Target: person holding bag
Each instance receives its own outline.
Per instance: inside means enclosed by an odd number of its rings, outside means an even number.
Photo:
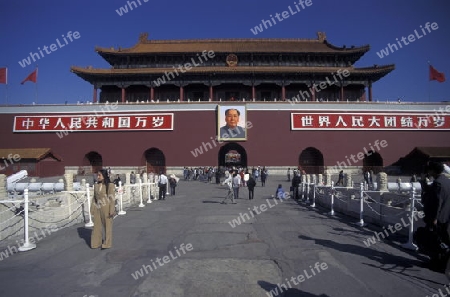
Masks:
[[[94,185],[94,195],[92,200],[90,212],[94,219],[94,225],[91,237],[91,248],[94,249],[100,248],[107,249],[112,247],[112,231],[113,219],[116,213],[115,208],[115,189],[114,184],[110,181],[107,169],[102,169],[97,174],[97,184]],[[105,235],[103,241],[103,230],[105,230]]]

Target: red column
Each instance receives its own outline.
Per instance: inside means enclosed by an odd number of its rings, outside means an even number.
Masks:
[[[344,97],[344,89],[343,85],[341,85],[340,92],[340,97],[341,99],[339,100],[344,101],[345,100]]]
[[[256,101],[256,92],[255,87],[256,86],[252,85],[252,100],[255,99]]]
[[[96,103],[97,101],[97,89],[94,85],[93,94],[93,103]]]
[[[125,88],[122,88],[121,95],[121,100],[123,104],[125,101]]]
[[[315,102],[316,100],[315,88],[313,87],[311,87],[312,95],[312,101]]]
[[[213,87],[214,86],[210,85],[209,90],[209,95],[210,101],[214,101],[213,94]]]
[[[183,97],[184,99],[184,90],[183,86],[180,86],[180,101],[184,101]]]
[[[281,98],[284,102],[286,98],[285,99],[286,96],[285,95],[286,91],[285,93],[285,87],[283,84],[282,88],[281,92],[282,90],[282,96],[281,94],[282,98]]]
[[[152,85],[150,88],[150,100],[154,100],[154,88]]]
[[[372,102],[372,84],[370,83],[368,87],[369,97],[369,101]]]

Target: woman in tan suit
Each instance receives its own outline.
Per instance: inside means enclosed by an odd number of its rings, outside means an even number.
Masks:
[[[97,174],[97,184],[94,185],[94,193],[93,200],[91,204],[91,214],[94,218],[94,225],[91,237],[91,248],[96,249],[101,247],[103,249],[111,248],[112,244],[112,230],[113,218],[115,214],[115,189],[114,184],[110,180],[106,169],[102,169]],[[105,236],[103,241],[103,230],[105,230]]]

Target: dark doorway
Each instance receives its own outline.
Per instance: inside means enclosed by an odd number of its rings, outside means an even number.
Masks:
[[[382,171],[383,171],[383,160],[381,156],[378,152],[369,151],[365,156],[363,160],[363,170],[372,170],[376,174]]]
[[[85,155],[83,162],[83,167],[81,168],[81,172],[78,173],[82,175],[83,175],[95,173],[102,169],[103,168],[103,164],[102,157],[98,152],[92,151]]]
[[[219,166],[223,167],[224,166],[247,167],[247,157],[246,150],[242,146],[237,143],[229,143],[222,146],[219,151],[218,156],[218,162]]]
[[[162,171],[166,171],[165,157],[162,151],[156,148],[152,148],[145,151],[144,156],[146,164],[147,172],[148,173],[152,172],[158,174]]]
[[[317,149],[312,147],[308,147],[302,151],[299,157],[299,169],[304,170],[308,174],[323,174],[324,170],[324,161],[322,153]]]

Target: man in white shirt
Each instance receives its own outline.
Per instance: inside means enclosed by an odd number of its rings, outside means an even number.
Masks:
[[[233,181],[233,177],[232,174],[227,171],[225,173],[226,178],[223,182],[222,185],[227,185],[228,189],[227,195],[225,199],[220,203],[225,204],[227,199],[231,199],[233,204],[235,204],[234,197],[233,189],[232,185]]]
[[[166,193],[167,189],[168,179],[164,174],[162,170],[159,177],[159,184],[158,182],[159,190],[159,200],[165,200]]]

